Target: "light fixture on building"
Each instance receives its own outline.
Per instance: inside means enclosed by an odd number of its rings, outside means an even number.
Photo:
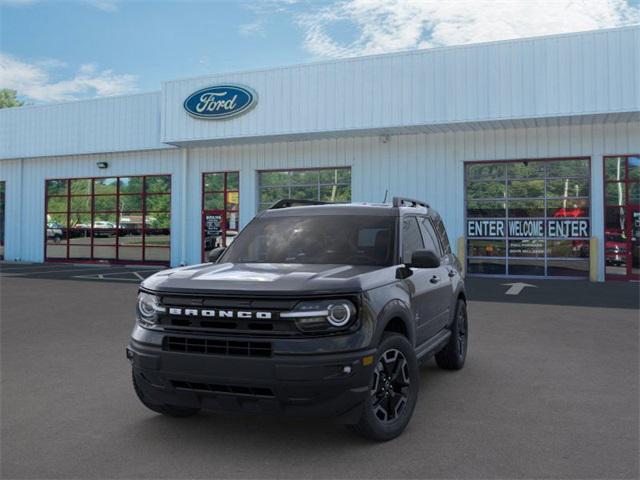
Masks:
[[[108,163],[106,162],[97,162],[96,164],[99,169],[104,169],[108,168]]]

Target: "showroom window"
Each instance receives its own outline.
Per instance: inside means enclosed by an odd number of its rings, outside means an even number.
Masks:
[[[0,260],[4,260],[4,248],[5,226],[5,182],[0,180]]]
[[[590,162],[588,158],[466,163],[465,168],[467,271],[471,274],[522,276],[587,277],[589,272],[590,204]]]
[[[351,202],[351,168],[345,168],[332,168],[293,170],[263,171],[259,172],[259,191],[258,210],[262,211],[280,199],[287,198],[324,201],[329,202]]]
[[[47,260],[69,260],[169,264],[170,257],[171,177],[167,175],[147,176],[46,180],[46,213],[45,256]]]
[[[239,172],[221,172],[203,173],[202,223],[202,261],[206,259],[206,253],[217,247],[226,247],[231,243],[238,233],[239,227]]]
[[[604,236],[605,270],[607,279],[636,280],[640,279],[640,156],[636,155],[629,156],[613,156],[604,158],[604,195],[605,199],[604,224]]]

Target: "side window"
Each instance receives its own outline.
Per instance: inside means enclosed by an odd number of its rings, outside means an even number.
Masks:
[[[430,250],[437,254],[437,255],[442,256],[442,251],[438,242],[436,234],[434,231],[432,224],[428,218],[422,217],[420,220],[421,229],[422,231],[425,245],[425,249]]]
[[[444,224],[441,218],[438,216],[435,220],[435,227],[437,232],[440,239],[441,244],[445,254],[451,254],[451,249],[449,241]]]
[[[402,259],[403,263],[410,263],[412,255],[415,250],[423,249],[424,247],[423,241],[417,221],[416,217],[403,217],[402,232]]]

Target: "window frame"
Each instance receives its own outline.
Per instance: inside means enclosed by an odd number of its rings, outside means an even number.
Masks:
[[[586,201],[588,208],[587,214],[583,216],[570,218],[583,219],[589,221],[589,236],[593,235],[592,221],[593,211],[592,158],[588,156],[569,156],[561,157],[471,161],[464,162],[464,221],[465,261],[467,268],[472,261],[480,262],[484,260],[504,262],[504,273],[495,274],[489,273],[468,273],[471,276],[510,277],[535,278],[588,278],[588,268],[585,275],[576,276],[548,275],[550,263],[559,261],[574,262],[588,262],[589,257],[553,257],[548,255],[547,242],[557,240],[567,240],[589,242],[589,238],[550,238],[546,231],[544,237],[528,238],[534,240],[541,238],[544,243],[544,255],[540,257],[510,257],[508,245],[510,240],[518,240],[511,237],[505,232],[505,236],[497,238],[485,237],[468,237],[467,227],[469,219],[488,220],[503,220],[507,226],[510,219],[525,219],[546,221],[555,218],[548,213],[548,203],[559,200],[580,201]],[[589,187],[587,195],[561,197],[555,196],[547,196],[547,182],[563,179],[587,180]],[[508,197],[509,182],[514,180],[521,181],[542,180],[544,184],[544,195],[537,197]],[[469,240],[500,241],[505,243],[504,256],[485,256],[469,255]],[[504,182],[504,197],[492,197],[470,198],[468,194],[468,185],[477,182]],[[544,275],[526,274],[509,274],[509,258],[532,260],[544,259]],[[511,216],[508,203],[513,201],[543,201],[544,215],[533,217]],[[561,176],[551,175],[549,171],[549,164],[562,161],[586,161],[587,166],[585,174]],[[504,216],[469,216],[469,203],[482,201],[504,204]],[[544,165],[543,173],[524,177],[513,176],[509,174],[509,165],[524,162],[539,163]],[[469,167],[482,164],[504,165],[499,176],[469,178]],[[589,251],[589,256],[595,253]]]
[[[603,155],[602,162],[602,166],[603,192],[602,196],[603,214],[603,236],[604,240],[599,249],[599,253],[603,256],[605,263],[605,280],[622,281],[636,280],[640,279],[640,274],[633,274],[633,243],[630,235],[627,242],[628,250],[627,261],[631,261],[631,265],[627,265],[627,271],[625,275],[620,275],[607,273],[606,256],[607,254],[606,249],[607,213],[609,209],[624,209],[624,213],[626,217],[625,232],[629,229],[633,229],[631,213],[634,205],[630,199],[630,185],[640,185],[640,176],[636,179],[630,178],[629,165],[629,159],[632,157],[640,157],[640,154],[613,154]],[[607,173],[606,168],[607,160],[614,158],[624,158],[624,180],[615,179],[611,180],[607,178]],[[618,205],[607,203],[607,186],[611,184],[616,184],[621,182],[624,186],[624,195],[625,201],[623,205]]]
[[[350,191],[349,202],[352,198],[352,168],[349,164],[344,166],[320,167],[284,168],[258,170],[256,185],[257,191],[256,212],[258,213],[266,209],[275,202],[267,203],[262,201],[261,193],[263,189],[274,189],[279,188],[284,189],[288,189],[288,196],[282,198],[293,198],[292,193],[292,188],[316,187],[316,197],[314,200],[320,201],[321,189],[326,186],[349,187]],[[290,172],[318,172],[317,181],[315,184],[293,184],[289,181],[283,184],[264,185],[262,181],[262,175],[266,173],[287,173],[290,179]],[[349,183],[342,182],[322,183],[320,179],[320,172],[329,170],[348,170],[349,174]]]
[[[240,170],[223,170],[221,171],[207,171],[201,173],[201,223],[200,227],[201,231],[201,261],[205,262],[207,254],[205,242],[206,238],[205,225],[205,217],[208,212],[222,212],[222,217],[221,221],[222,225],[221,232],[221,236],[224,247],[228,246],[227,239],[227,231],[240,233]],[[218,209],[206,208],[206,196],[209,194],[222,194],[222,208]],[[207,189],[206,179],[208,175],[222,175],[222,190],[212,189]],[[237,193],[237,200],[236,207],[231,209],[227,208],[228,198],[228,193]],[[229,214],[236,214],[236,229],[230,229],[226,227]],[[237,188],[229,188],[229,174],[236,174],[238,178]]]
[[[171,258],[172,174],[146,174],[144,175],[132,175],[92,177],[45,178],[44,183],[44,257],[46,261],[57,262],[92,263],[101,262],[121,264],[170,265]],[[48,215],[64,215],[66,219],[63,238],[66,250],[64,257],[51,257],[47,255],[48,239]],[[120,220],[124,214],[140,216],[142,220],[140,227],[140,246],[131,247],[121,244],[120,239],[125,237]],[[70,232],[77,229],[72,228],[71,215],[84,215],[90,219],[88,228],[82,229],[90,240],[87,244],[73,242]],[[147,197],[165,195],[169,200],[167,210],[147,210]],[[167,177],[168,190],[161,192],[147,192],[147,180],[155,177]],[[141,192],[121,193],[121,179],[138,178],[142,180]],[[121,210],[120,196],[140,196],[141,200],[140,210]],[[115,193],[111,192],[96,193],[96,181],[115,178]],[[96,210],[96,198],[116,197],[115,210]],[[67,207],[65,212],[49,212],[49,198],[66,198]],[[147,226],[146,219],[155,215],[168,215],[169,227]],[[149,244],[148,240],[156,233],[165,230],[169,231],[167,244],[157,245]],[[72,181],[90,181],[89,193],[84,192],[74,195],[71,189]],[[98,217],[114,216],[114,229],[102,229],[95,227]],[[86,198],[89,202],[89,208],[85,210],[72,211],[71,207],[73,198]],[[65,194],[49,194],[49,182],[65,182]],[[165,260],[146,259],[159,249],[167,249],[169,258]],[[89,248],[89,255],[81,257],[71,257],[72,247],[80,247]],[[139,249],[141,259],[126,259],[120,254],[134,248]],[[96,255],[96,248],[114,248],[114,258]],[[104,234],[106,230],[107,238],[114,238],[112,243],[96,243],[97,231]]]

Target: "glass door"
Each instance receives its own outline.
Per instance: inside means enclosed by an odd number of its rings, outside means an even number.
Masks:
[[[562,277],[587,278],[589,274],[589,240],[591,233],[590,158],[562,158],[489,162],[468,162],[465,167],[467,272],[472,275],[494,275],[524,277]]]
[[[171,227],[171,175],[148,175],[126,177],[56,179],[46,180],[45,247],[45,261],[80,262],[145,263],[166,265],[170,263]]]
[[[239,172],[216,172],[203,174],[203,198],[202,221],[202,261],[206,260],[207,253],[215,248],[228,246],[233,240],[239,231]]]
[[[617,156],[604,158],[605,229],[605,270],[607,279],[635,280],[640,279],[640,156]]]

